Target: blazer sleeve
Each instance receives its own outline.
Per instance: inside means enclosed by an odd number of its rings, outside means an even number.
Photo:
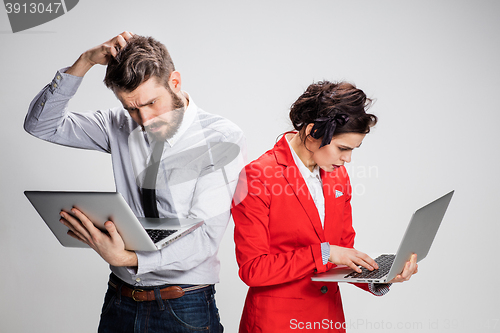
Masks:
[[[251,164],[244,169],[240,177],[234,199],[235,204],[232,210],[235,227],[234,237],[236,248],[236,256],[239,267],[239,276],[250,287],[275,285],[297,280],[306,277],[316,271],[326,271],[328,265],[323,265],[322,260],[320,243],[297,248],[291,246],[286,250],[278,251],[272,250],[270,232],[270,221],[269,217],[272,200],[279,200],[279,196],[272,196],[267,184],[259,178],[262,170],[255,168]]]

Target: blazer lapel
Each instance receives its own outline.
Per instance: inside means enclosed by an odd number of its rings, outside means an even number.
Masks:
[[[282,138],[278,141],[273,149],[278,164],[283,165],[283,175],[289,186],[300,203],[300,204],[306,213],[316,233],[322,242],[325,242],[325,234],[321,222],[317,208],[311,196],[304,179],[294,161],[290,149],[289,145],[286,141],[286,136],[289,132],[284,134]],[[284,188],[283,195],[289,195],[290,191]]]
[[[343,227],[346,201],[346,196],[350,195],[345,191],[349,191],[348,186],[348,181],[346,178],[346,171],[344,167],[335,170],[329,173],[327,173],[321,170],[321,175],[323,186],[323,192],[325,200],[325,226],[324,230],[326,235],[330,238],[334,235],[340,236]],[[334,239],[329,239],[330,242],[335,241]]]
[[[334,208],[333,201],[335,197],[332,197],[330,194],[332,191],[334,184],[331,177],[327,177],[324,171],[322,169],[320,172],[323,185],[323,189],[325,204],[325,233],[330,235],[330,228],[333,228],[337,227],[332,224],[335,220],[333,217],[333,213],[331,210]]]

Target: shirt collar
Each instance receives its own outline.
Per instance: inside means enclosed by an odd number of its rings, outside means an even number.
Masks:
[[[182,92],[188,101],[188,106],[185,111],[182,122],[179,128],[175,134],[171,138],[166,140],[168,144],[172,147],[177,143],[182,136],[184,134],[194,121],[196,114],[197,107],[193,100],[187,92],[183,91]]]
[[[286,138],[286,133],[285,135],[285,140],[288,144],[289,149],[290,149],[293,159],[299,170],[304,179],[308,178],[309,177],[313,177],[319,179],[321,179],[320,174],[319,167],[317,164],[314,168],[312,172],[308,169],[296,153],[288,140],[288,138]]]

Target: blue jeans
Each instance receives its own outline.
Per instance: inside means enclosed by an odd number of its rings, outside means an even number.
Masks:
[[[222,333],[223,331],[214,297],[215,289],[213,285],[202,289],[189,292],[177,299],[161,300],[159,290],[167,286],[149,287],[140,287],[144,290],[155,290],[156,300],[152,301],[137,302],[130,298],[121,295],[121,286],[125,284],[112,274],[111,281],[117,285],[116,289],[109,286],[104,300],[98,332],[102,333],[135,332],[167,332],[176,333],[199,332]]]

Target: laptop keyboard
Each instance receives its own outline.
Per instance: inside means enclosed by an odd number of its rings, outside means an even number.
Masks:
[[[172,234],[178,231],[178,230],[173,229],[168,230],[164,229],[146,229],[146,231],[154,243],[156,243],[167,237]]]
[[[345,276],[345,278],[379,279],[386,275],[389,271],[395,258],[395,254],[383,254],[376,258],[375,261],[379,265],[379,269],[371,271],[363,267],[360,267],[362,271],[361,273],[353,272]]]

